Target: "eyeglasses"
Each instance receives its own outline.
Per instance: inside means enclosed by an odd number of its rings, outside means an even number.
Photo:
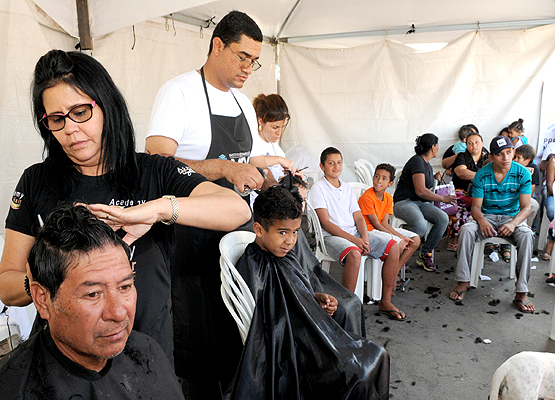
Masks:
[[[240,56],[232,50],[230,46],[224,42],[224,43],[240,61],[239,64],[242,69],[247,69],[252,66],[252,71],[254,72],[261,68],[262,65],[260,64],[258,60],[252,60],[245,57]]]
[[[77,123],[83,123],[91,119],[93,115],[92,109],[96,106],[96,102],[94,101],[91,103],[82,104],[74,106],[67,114],[54,114],[48,115],[44,114],[40,121],[46,128],[52,132],[61,131],[65,126],[66,117]]]

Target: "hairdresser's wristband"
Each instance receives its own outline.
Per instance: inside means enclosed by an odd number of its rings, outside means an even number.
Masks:
[[[32,297],[30,290],[30,286],[29,279],[27,275],[25,275],[24,282],[24,287],[26,294],[30,297]]]
[[[171,225],[175,223],[178,217],[179,213],[179,205],[177,199],[174,195],[164,195],[163,198],[166,198],[170,200],[172,204],[172,217],[167,221],[161,221],[162,223],[167,225]]]

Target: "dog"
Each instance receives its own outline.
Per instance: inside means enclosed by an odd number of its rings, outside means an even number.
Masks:
[[[555,400],[555,354],[538,352],[530,352],[526,351],[514,355],[504,362],[495,372],[492,381],[489,400]]]

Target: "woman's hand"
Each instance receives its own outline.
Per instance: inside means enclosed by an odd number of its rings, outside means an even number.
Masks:
[[[441,181],[442,177],[442,174],[439,170],[438,172],[434,174],[434,178],[438,181]]]
[[[285,157],[280,157],[280,162],[279,162],[282,167],[283,168],[292,172],[294,172],[295,171],[294,166],[294,162],[291,160],[284,158]]]
[[[86,206],[95,216],[112,227],[116,231],[121,228],[127,233],[123,239],[128,245],[130,245],[149,231],[153,224],[161,220],[154,203],[159,200],[154,200],[139,205],[125,208],[121,208],[116,206],[110,206],[102,204],[92,204]]]
[[[456,195],[448,195],[444,196],[440,196],[442,197],[441,203],[442,202],[446,204],[456,204]]]

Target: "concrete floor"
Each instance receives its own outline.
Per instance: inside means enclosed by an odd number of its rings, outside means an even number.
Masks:
[[[457,305],[447,297],[455,285],[453,270],[457,262],[454,253],[445,251],[447,241],[444,237],[436,252],[435,259],[439,269],[434,273],[427,272],[415,265],[414,256],[409,263],[410,269],[406,276],[412,280],[406,290],[393,298],[393,303],[407,314],[407,320],[402,322],[389,320],[386,316],[377,313],[377,305],[365,305],[367,338],[388,349],[391,361],[390,397],[398,399],[427,400],[463,399],[468,400],[488,399],[493,372],[510,356],[523,351],[555,352],[555,343],[549,339],[554,307],[555,288],[544,283],[549,266],[547,261],[532,262],[537,268],[531,271],[529,286],[537,312],[533,314],[524,314],[519,320],[514,316],[519,312],[513,304],[514,292],[514,280],[508,279],[509,265],[500,260],[494,264],[487,258],[482,274],[491,277],[491,281],[480,281],[479,288],[468,291],[462,305]],[[333,264],[331,274],[338,279],[341,273],[340,266]],[[491,344],[475,343],[477,337],[491,340]],[[498,299],[500,303],[494,306],[487,303]],[[440,289],[431,294],[429,287]],[[487,311],[497,311],[493,315]]]

